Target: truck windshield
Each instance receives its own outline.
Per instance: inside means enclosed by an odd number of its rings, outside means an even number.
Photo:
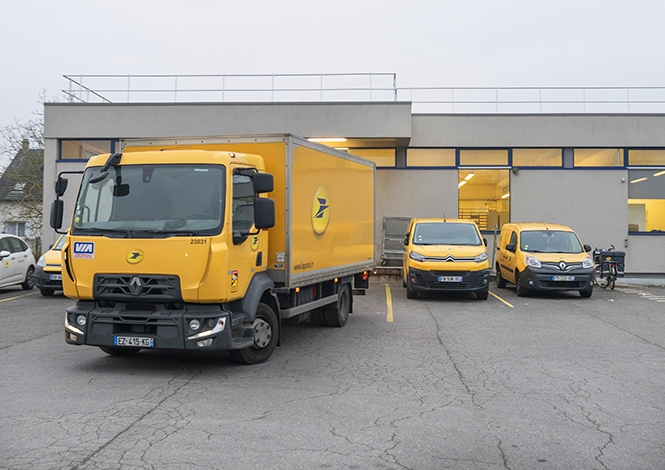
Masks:
[[[522,251],[545,253],[580,253],[584,252],[583,248],[578,238],[573,232],[563,231],[536,230],[538,231],[525,231],[521,233],[520,246]]]
[[[217,165],[188,165],[118,165],[110,167],[108,176],[95,184],[89,182],[92,177],[99,174],[100,168],[88,168],[85,173],[74,214],[73,234],[104,235],[118,237],[145,237],[214,235],[220,233],[222,228],[225,187],[225,167]]]
[[[414,245],[450,245],[479,246],[483,243],[474,225],[466,223],[460,223],[432,222],[430,223],[417,223],[415,229],[413,239]]]

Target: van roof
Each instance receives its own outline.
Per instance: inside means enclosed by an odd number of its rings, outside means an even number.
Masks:
[[[505,224],[508,225],[514,226],[520,231],[543,230],[566,231],[573,231],[570,227],[560,224],[544,222],[520,222],[516,223]]]

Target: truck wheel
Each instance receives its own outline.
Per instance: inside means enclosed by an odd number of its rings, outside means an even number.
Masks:
[[[118,357],[128,357],[136,355],[140,350],[140,348],[131,348],[109,347],[101,346],[100,349],[107,354]]]
[[[581,297],[584,298],[589,298],[591,297],[593,292],[593,288],[591,288],[591,289],[579,291]]]
[[[54,294],[54,289],[40,288],[40,291],[41,295],[46,297],[55,295]]]
[[[349,284],[345,284],[341,286],[336,306],[332,309],[328,309],[324,310],[325,319],[328,326],[337,327],[343,327],[347,322],[350,309],[350,297]]]
[[[489,290],[487,289],[483,291],[476,292],[476,298],[479,300],[487,300],[489,295]]]
[[[309,320],[312,325],[321,326],[326,326],[325,313],[323,309],[318,308],[311,311],[310,314]]]
[[[276,346],[278,339],[278,326],[277,316],[269,306],[263,303],[259,303],[257,308],[256,317],[253,323],[254,335],[254,344],[246,348],[235,350],[229,350],[230,355],[233,360],[240,363],[249,365],[263,363],[271,356]]]

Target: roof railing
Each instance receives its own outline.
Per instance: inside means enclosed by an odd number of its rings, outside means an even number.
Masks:
[[[406,102],[411,104],[413,113],[490,114],[494,113],[511,114],[632,113],[665,113],[665,87],[631,86],[621,87],[599,86],[491,87],[398,87],[396,73],[320,73],[316,74],[232,74],[210,75],[63,75],[69,84],[63,92],[67,100],[72,102],[93,103],[221,102],[228,103],[267,102]]]

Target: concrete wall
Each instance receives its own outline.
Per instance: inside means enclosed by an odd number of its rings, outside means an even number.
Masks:
[[[90,104],[46,103],[45,108],[45,138],[135,138],[221,136],[289,133],[304,137],[327,136],[342,136],[352,138],[409,138],[411,134],[411,109],[408,103],[364,103],[241,104]]]
[[[411,147],[610,147],[665,147],[665,115],[543,115],[413,115],[413,131],[410,143]]]

